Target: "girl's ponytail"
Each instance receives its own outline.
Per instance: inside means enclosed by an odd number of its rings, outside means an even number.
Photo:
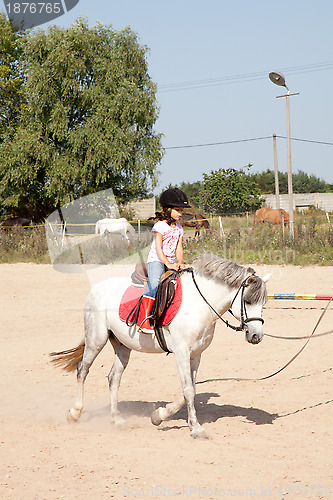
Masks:
[[[155,213],[155,220],[159,221],[163,221],[164,219],[170,226],[174,221],[171,217],[171,212],[172,208],[168,207],[162,207],[162,211],[161,212],[157,211]]]

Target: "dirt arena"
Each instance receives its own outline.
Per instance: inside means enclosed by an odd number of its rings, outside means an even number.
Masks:
[[[112,347],[107,345],[95,362],[87,379],[84,412],[79,423],[69,426],[65,417],[76,395],[76,377],[51,366],[48,353],[76,346],[83,336],[83,305],[90,286],[86,274],[63,274],[46,265],[20,264],[10,265],[2,264],[0,268],[1,308],[1,395],[0,418],[1,425],[0,498],[6,500],[108,498],[268,498],[277,499],[304,498],[328,498],[333,496],[333,390],[333,334],[313,339],[297,359],[277,376],[263,381],[247,382],[208,379],[263,377],[279,369],[298,351],[305,341],[286,341],[265,337],[260,345],[247,344],[242,333],[233,332],[219,322],[213,343],[203,355],[198,377],[196,404],[198,417],[209,435],[207,440],[191,440],[184,409],[159,427],[151,425],[150,416],[157,402],[168,402],[179,397],[181,388],[173,356],[133,354],[120,388],[120,410],[128,418],[126,428],[114,428],[109,421],[109,397],[107,377],[113,358]],[[265,305],[265,332],[289,336],[310,335],[326,303],[322,301],[271,301]],[[268,284],[268,292],[332,294],[333,277],[331,268],[317,267],[254,266],[261,277],[269,271],[274,273]],[[333,321],[333,305],[324,317],[316,333],[332,330]]]

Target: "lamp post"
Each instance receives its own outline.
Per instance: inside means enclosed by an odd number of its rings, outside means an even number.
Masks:
[[[274,160],[274,167],[275,187],[276,207],[276,209],[280,209],[279,187],[278,174],[278,166],[277,157],[276,138],[276,134],[273,134],[273,140]]]
[[[286,84],[284,76],[280,73],[276,72],[270,72],[269,75],[270,80],[275,84],[279,86],[284,86],[287,90],[287,95],[277,96],[277,98],[286,97],[286,110],[287,132],[287,148],[288,170],[288,184],[289,206],[290,229],[290,233],[294,238],[294,207],[293,198],[292,177],[291,154],[290,124],[290,112],[289,97],[293,95],[297,95],[300,93],[291,93],[289,89]]]

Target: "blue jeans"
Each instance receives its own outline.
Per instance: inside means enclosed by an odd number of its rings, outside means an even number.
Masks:
[[[155,298],[156,296],[157,290],[161,277],[168,269],[166,265],[160,261],[148,262],[148,281],[146,284],[143,294],[150,297]]]

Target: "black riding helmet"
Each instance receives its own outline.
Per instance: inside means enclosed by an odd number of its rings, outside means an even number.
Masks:
[[[159,203],[161,207],[178,207],[191,208],[191,206],[189,205],[187,197],[184,192],[177,188],[170,188],[163,192],[160,198]]]

